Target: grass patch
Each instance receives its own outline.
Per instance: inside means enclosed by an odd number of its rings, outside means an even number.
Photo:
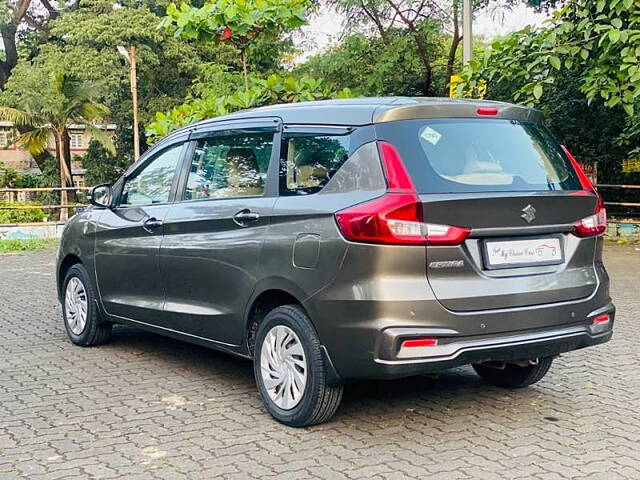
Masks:
[[[640,245],[640,238],[636,237],[630,237],[632,238],[626,237],[605,237],[605,241],[607,244],[630,245]]]
[[[59,243],[59,239],[47,239],[34,238],[30,239],[0,239],[0,254],[5,253],[10,253],[40,250],[52,247]]]

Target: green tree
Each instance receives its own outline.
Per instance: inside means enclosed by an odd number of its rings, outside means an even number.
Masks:
[[[250,46],[259,37],[267,37],[271,40],[277,39],[281,33],[295,29],[307,23],[306,16],[314,7],[312,0],[208,0],[200,7],[195,7],[183,2],[178,6],[172,3],[167,8],[167,15],[160,26],[175,36],[201,42],[230,43],[240,51],[243,68],[245,90],[249,91],[249,78],[247,52]]]
[[[385,38],[357,33],[347,36],[337,45],[312,57],[294,69],[294,73],[323,79],[330,85],[350,88],[355,94],[365,96],[394,95],[421,96],[425,93],[424,67],[417,51],[414,39],[405,29],[396,28],[385,31]],[[447,86],[446,67],[449,38],[444,33],[436,21],[427,21],[420,27],[427,42],[429,58],[434,59],[429,90],[435,92],[443,92]]]
[[[47,40],[50,21],[67,12],[77,9],[80,4],[79,0],[68,1],[60,0],[3,0],[0,4],[0,40],[2,44],[4,55],[0,60],[0,90],[4,89],[4,87],[21,57],[28,57],[36,50],[38,45]]]
[[[17,144],[34,155],[40,154],[46,150],[49,138],[53,136],[56,147],[56,155],[60,171],[60,185],[64,188],[73,186],[71,167],[71,158],[66,155],[65,146],[69,140],[68,126],[72,124],[82,125],[88,133],[113,153],[116,153],[111,140],[105,132],[95,127],[94,123],[103,119],[109,113],[109,109],[95,100],[98,96],[98,84],[83,82],[62,73],[55,73],[50,76],[48,95],[42,96],[35,92],[22,98],[17,107],[0,107],[0,119],[12,122],[19,127],[26,126],[30,129],[18,137]],[[61,190],[61,205],[67,205],[67,191]],[[60,220],[64,221],[67,211],[63,208]]]
[[[481,81],[487,81],[489,96],[494,96],[493,92],[505,89],[512,91],[512,99],[530,105],[545,105],[548,93],[556,94],[562,76],[578,78],[579,90],[587,103],[602,102],[606,108],[624,111],[628,118],[618,141],[627,144],[630,150],[640,153],[640,137],[636,128],[640,107],[640,3],[636,0],[571,0],[554,14],[551,22],[546,28],[536,29],[528,28],[497,41],[479,58],[473,62],[462,74],[464,81],[458,87],[461,94],[476,86]]]
[[[340,97],[344,98],[352,96],[348,88],[338,92],[326,86],[322,81],[307,77],[297,78],[290,76],[271,75],[266,79],[250,76],[248,90],[241,89],[237,91],[237,81],[233,83],[233,76],[226,76],[227,85],[214,83],[216,90],[200,87],[198,96],[189,98],[188,101],[166,113],[158,112],[156,116],[156,120],[149,125],[146,132],[150,142],[166,135],[176,129],[207,118],[212,118],[243,109],[279,103],[287,103]],[[220,78],[225,78],[224,72],[220,71]]]
[[[7,167],[2,163],[0,163],[0,188],[14,188],[19,180],[19,174],[15,169]]]
[[[85,183],[88,185],[96,185],[106,183],[113,183],[119,178],[129,165],[126,159],[120,156],[114,156],[97,141],[91,141],[85,154],[77,159],[82,165],[85,170]]]

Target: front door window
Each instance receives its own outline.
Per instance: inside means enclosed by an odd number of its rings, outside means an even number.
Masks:
[[[135,206],[165,203],[169,201],[170,194],[172,185],[181,154],[182,144],[180,143],[169,147],[155,156],[140,170],[126,180],[119,203],[122,206]]]

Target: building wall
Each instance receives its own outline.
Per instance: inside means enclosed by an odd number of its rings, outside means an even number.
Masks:
[[[14,142],[17,137],[17,133],[11,124],[7,122],[0,122],[0,164],[4,164],[5,167],[14,169],[20,173],[40,173],[35,161],[29,153],[16,147]],[[71,139],[71,156],[84,156],[93,137],[82,128],[71,126],[69,128]],[[74,181],[81,184],[84,173],[80,162],[73,162],[72,166],[74,173]],[[55,156],[55,141],[52,135],[48,143],[48,151]],[[108,125],[100,128],[103,128],[110,132],[115,130],[115,125]]]

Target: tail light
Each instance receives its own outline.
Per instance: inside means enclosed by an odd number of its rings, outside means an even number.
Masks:
[[[388,187],[387,192],[384,196],[346,209],[336,213],[336,219],[339,227],[345,238],[351,241],[367,243],[411,245],[457,245],[462,243],[470,233],[469,229],[445,225],[429,224],[424,222],[422,206],[412,181],[398,152],[392,145],[386,142],[379,142],[378,145],[383,164]]]
[[[602,198],[593,185],[582,168],[565,146],[561,146],[563,150],[573,167],[584,190],[589,192],[593,192],[596,196],[596,207],[593,214],[578,221],[573,224],[574,228],[573,234],[579,237],[584,237],[597,236],[602,234],[606,231],[607,225],[607,218],[605,205]]]
[[[579,221],[574,223],[574,235],[581,237],[587,237],[601,235],[606,231],[607,225],[606,209],[602,197],[598,194],[597,199],[596,209],[594,214],[584,218]]]

